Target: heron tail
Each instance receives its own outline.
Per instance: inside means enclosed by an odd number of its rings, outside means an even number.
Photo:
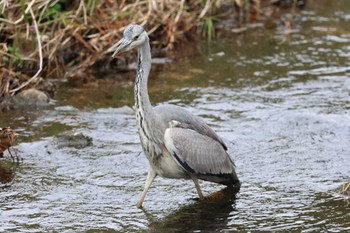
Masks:
[[[231,187],[237,188],[239,190],[241,186],[241,183],[238,178],[235,172],[228,174],[200,174],[199,173],[198,178],[204,180],[221,184]]]

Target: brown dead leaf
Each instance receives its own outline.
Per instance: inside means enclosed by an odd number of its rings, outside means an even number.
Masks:
[[[0,154],[1,154],[5,151],[12,146],[13,143],[16,139],[18,134],[12,129],[8,127],[6,128],[0,128]]]

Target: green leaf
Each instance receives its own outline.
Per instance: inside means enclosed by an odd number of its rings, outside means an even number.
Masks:
[[[24,17],[25,22],[28,22],[28,18],[26,13],[25,12],[26,8],[25,4],[25,0],[21,0],[20,3],[22,13]]]
[[[214,16],[208,16],[204,18],[204,32],[206,35],[209,42],[210,42],[215,35],[215,31],[214,22],[216,19],[216,17]]]

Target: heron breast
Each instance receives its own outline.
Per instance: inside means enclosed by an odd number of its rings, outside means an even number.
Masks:
[[[167,178],[180,179],[189,179],[189,177],[182,167],[180,167],[172,157],[167,153],[163,153],[159,160],[159,166],[155,167],[154,169],[159,176]]]
[[[152,168],[159,176],[167,178],[173,178],[177,179],[184,178],[188,178],[188,176],[181,166],[180,167],[167,151],[165,151],[161,150],[157,143],[153,142],[145,137],[140,132],[141,143],[145,152],[145,154]]]

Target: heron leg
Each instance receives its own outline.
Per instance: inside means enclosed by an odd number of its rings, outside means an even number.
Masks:
[[[197,190],[198,195],[200,200],[203,200],[204,198],[203,194],[199,185],[198,179],[197,176],[193,175],[191,175],[191,178],[193,181]]]
[[[142,204],[146,194],[151,185],[153,181],[156,176],[156,174],[154,170],[152,169],[151,168],[148,172],[148,173],[144,187],[144,189],[141,195],[141,197],[137,204],[137,208],[142,208]]]

